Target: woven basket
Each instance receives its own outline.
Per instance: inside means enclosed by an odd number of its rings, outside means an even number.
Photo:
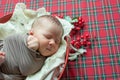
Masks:
[[[69,52],[69,42],[70,42],[68,37],[64,38],[66,39],[67,45],[66,53],[65,56],[66,54],[64,65],[62,70],[58,77],[58,80],[60,80],[64,72],[65,68],[67,64]],[[0,23],[5,23],[6,22],[11,18],[12,14],[11,12],[10,14],[8,14],[0,18]]]

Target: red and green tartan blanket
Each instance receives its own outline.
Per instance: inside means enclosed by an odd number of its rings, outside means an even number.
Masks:
[[[70,16],[71,18],[78,17],[78,16],[82,17],[85,21],[84,29],[79,31],[76,35],[76,36],[89,34],[90,38],[95,40],[91,42],[91,46],[90,48],[86,48],[87,51],[88,52],[81,56],[78,56],[76,60],[72,61],[68,61],[66,68],[62,77],[61,80],[120,80],[120,0],[0,0],[0,17],[1,17],[8,14],[13,12],[15,6],[17,2],[22,2],[26,3],[27,7],[28,7],[35,10],[41,7],[45,7],[48,12],[51,12],[51,14],[61,16]],[[72,39],[76,39],[78,37],[72,37]]]

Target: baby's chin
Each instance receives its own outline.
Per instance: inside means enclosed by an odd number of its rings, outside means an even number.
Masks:
[[[42,54],[40,55],[47,57],[54,55],[57,51],[53,52],[45,51],[40,53]]]
[[[60,48],[55,48],[52,50],[48,48],[49,49],[46,48],[42,49],[44,48],[38,50],[42,56],[47,56],[45,57],[50,56],[51,56],[55,54],[58,50]]]

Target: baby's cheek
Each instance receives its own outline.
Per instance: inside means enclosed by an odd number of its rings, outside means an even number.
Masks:
[[[60,47],[58,44],[55,49],[56,53]]]

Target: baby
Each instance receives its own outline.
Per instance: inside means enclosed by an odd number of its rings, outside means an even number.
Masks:
[[[63,31],[62,25],[61,24],[58,20],[58,19],[52,16],[48,15],[43,15],[36,19],[32,25],[32,27],[28,34],[15,34],[8,37],[5,40],[1,41],[0,42],[0,75],[0,79],[7,80],[23,80],[27,77],[26,76],[34,73],[40,70],[43,65],[44,65],[44,60],[45,62],[46,58],[56,53],[59,48],[61,42]]]

